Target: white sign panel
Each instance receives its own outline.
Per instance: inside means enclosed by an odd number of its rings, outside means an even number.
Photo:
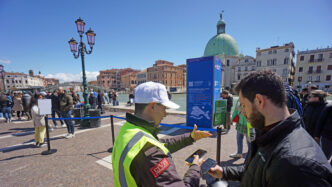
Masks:
[[[52,102],[51,104],[51,99],[39,99],[38,102],[39,111],[39,115],[53,114],[52,113],[51,108]]]

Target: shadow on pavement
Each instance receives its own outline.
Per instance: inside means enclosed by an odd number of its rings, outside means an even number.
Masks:
[[[19,158],[23,158],[28,157],[35,156],[39,155],[40,157],[41,153],[37,153],[35,154],[28,155],[24,155],[16,156],[12,157],[0,160],[0,162],[5,161],[11,160]]]
[[[105,157],[101,157],[95,156],[102,153],[106,153],[107,152],[108,154],[108,150],[99,152],[94,153],[90,153],[86,155],[91,156],[98,159],[99,160]]]
[[[8,129],[10,130],[23,131],[33,131],[36,129],[32,128],[11,128],[13,129]]]
[[[19,145],[11,147],[8,147],[0,149],[1,152],[5,153],[18,150],[26,149],[31,148],[35,148],[35,145],[33,144],[22,144],[24,145]]]

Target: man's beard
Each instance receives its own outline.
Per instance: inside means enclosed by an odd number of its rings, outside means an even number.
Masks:
[[[259,129],[263,129],[265,125],[265,117],[257,110],[255,106],[252,106],[252,112],[250,116],[249,117],[249,121],[254,128]]]

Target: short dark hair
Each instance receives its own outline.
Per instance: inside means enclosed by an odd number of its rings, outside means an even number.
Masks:
[[[253,72],[243,79],[236,85],[235,90],[238,94],[241,92],[242,96],[246,98],[250,101],[253,102],[255,98],[256,94],[261,94],[267,97],[276,105],[280,107],[282,107],[286,105],[286,95],[284,86],[281,77],[279,76],[275,73],[269,70],[261,70],[259,71]]]
[[[142,115],[144,110],[148,104],[144,103],[135,103],[135,115]]]
[[[225,90],[222,91],[222,94],[224,94],[228,95],[229,93],[229,91],[225,89]]]

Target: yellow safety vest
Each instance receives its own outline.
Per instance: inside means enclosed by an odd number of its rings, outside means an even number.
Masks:
[[[119,133],[115,140],[112,153],[112,163],[114,179],[114,186],[117,187],[128,187],[126,186],[132,187],[137,186],[136,182],[130,172],[130,166],[132,162],[136,156],[144,146],[148,142],[158,147],[167,155],[169,151],[164,145],[164,144],[159,142],[156,138],[154,138],[152,134],[145,129],[141,127],[132,124],[127,121],[120,129]]]

